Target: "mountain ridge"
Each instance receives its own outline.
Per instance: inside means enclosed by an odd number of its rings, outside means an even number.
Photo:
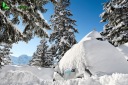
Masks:
[[[32,58],[32,57],[25,54],[20,55],[19,57],[13,56],[11,56],[12,63],[15,65],[25,65],[29,64],[29,62]]]

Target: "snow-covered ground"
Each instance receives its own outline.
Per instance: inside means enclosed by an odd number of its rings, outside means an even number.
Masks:
[[[53,78],[53,72],[54,72],[52,68],[43,68],[28,66],[18,66],[14,65],[16,66],[12,65],[14,66],[7,66],[3,67],[0,71],[0,85],[15,85],[16,82],[16,85],[21,85],[19,84],[24,85],[29,85],[27,84],[34,85],[40,85],[40,82],[43,80],[52,80]]]
[[[117,48],[116,48],[106,41],[102,41],[101,36],[98,32],[94,31],[92,31],[82,39],[79,43],[74,45],[70,50],[68,50],[60,61],[58,65],[55,69],[51,68],[45,68],[30,66],[17,66],[15,65],[5,66],[0,69],[0,85],[128,85],[128,61],[125,60],[126,56],[128,56],[128,43],[125,44]],[[92,74],[91,76],[90,78],[90,74]],[[56,79],[55,80],[55,81],[52,80]]]
[[[81,78],[65,80],[59,80],[53,81],[52,79],[53,69],[47,68],[42,68],[26,66],[5,66],[0,72],[0,85],[128,85],[128,74],[123,74],[115,73],[111,75],[107,75],[99,76],[101,77],[95,76],[89,77],[85,79],[86,78]]]

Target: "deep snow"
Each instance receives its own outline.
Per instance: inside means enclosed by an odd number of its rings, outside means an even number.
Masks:
[[[85,36],[85,37],[80,40],[80,42],[81,42],[92,39],[101,38],[102,38],[102,37],[99,32],[98,32],[94,30],[92,31]]]
[[[102,41],[95,39],[97,38],[101,38],[100,34],[98,32],[92,31],[86,36],[77,44],[73,46],[70,50],[68,50],[60,61],[59,64],[59,68],[61,73],[65,73],[63,74],[67,76],[65,77],[68,78],[74,78],[82,74],[85,76],[87,76],[87,71],[86,73],[85,68],[88,68],[93,75],[98,75],[98,76],[106,74],[108,74],[110,75],[114,73],[128,73],[128,67],[127,69],[128,63],[123,56],[125,56],[120,52],[113,46],[108,42],[106,41]],[[71,71],[72,69],[76,69],[76,71],[75,73],[71,72],[73,73],[67,74],[66,75],[66,71],[69,70]],[[75,75],[71,77],[71,76],[72,74]]]
[[[59,80],[53,81],[52,79],[48,80],[44,79],[47,78],[51,78],[51,74],[50,76],[49,73],[52,73],[52,69],[40,68],[35,67],[25,66],[25,70],[24,67],[20,66],[5,66],[0,72],[0,85],[128,85],[128,74],[123,74],[115,73],[111,75],[107,75],[101,76],[100,77],[96,76],[89,77],[86,79],[82,78],[81,80],[81,78],[65,80]],[[42,79],[39,77],[44,75],[43,74],[37,75],[39,70],[40,71],[44,71],[41,73],[46,72],[47,76],[43,77],[43,79]],[[31,71],[36,70],[37,72],[35,73],[34,73]],[[17,69],[21,68],[23,69],[21,70],[22,69],[18,70]]]
[[[128,43],[126,43],[116,48],[125,56],[123,57],[127,58],[125,59],[128,60]]]
[[[53,72],[54,72],[52,68],[43,68],[28,66],[18,66],[14,65],[12,66],[7,66],[3,67],[0,71],[0,85],[11,85],[9,84],[15,85],[14,83],[18,83],[17,85],[24,84],[22,85],[27,85],[27,83],[30,83],[34,85],[38,84],[36,85],[40,84],[40,81],[45,80],[52,80],[53,76]]]
[[[127,69],[128,63],[124,57],[125,56],[127,56],[128,50],[128,45],[127,43],[117,48],[116,48],[106,41],[102,41],[95,39],[98,38],[102,38],[100,34],[98,32],[94,31],[92,31],[82,39],[79,43],[74,45],[70,50],[68,50],[60,61],[58,66],[53,70],[52,68],[44,68],[32,66],[19,66],[15,65],[5,66],[1,69],[0,70],[0,85],[128,85],[128,67]],[[93,75],[90,77],[88,73],[85,70],[86,67]],[[81,78],[75,78],[79,76],[85,76]],[[75,69],[75,73],[70,71],[74,69]],[[61,73],[65,75],[63,76],[59,75],[59,73]],[[54,82],[53,79],[56,79]]]

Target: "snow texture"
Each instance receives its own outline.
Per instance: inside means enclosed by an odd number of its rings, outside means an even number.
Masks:
[[[18,66],[14,65],[16,66],[7,66],[3,67],[0,71],[0,85],[40,85],[40,81],[45,80],[52,80],[53,76],[53,72],[54,72],[52,68],[40,68],[32,66],[31,67],[29,66]],[[15,83],[17,84],[14,84]]]
[[[127,65],[128,67],[128,62],[125,60],[123,52],[124,53],[128,53],[128,52],[125,51],[128,50],[128,45],[127,43],[119,47],[119,52],[116,48],[106,41],[101,41],[94,38],[101,38],[100,34],[98,34],[98,32],[93,31],[84,38],[83,37],[82,41],[77,44],[76,44],[69,50],[68,50],[60,61],[58,66],[56,66],[54,70],[51,68],[44,68],[32,66],[15,66],[17,65],[9,66],[5,66],[1,69],[0,70],[0,85],[128,85],[128,70]],[[91,78],[87,72],[85,72],[85,68],[89,69],[92,74]],[[82,78],[80,78],[70,79],[76,77],[79,76],[85,76]],[[58,73],[64,73],[64,77],[63,77]],[[75,69],[75,72],[71,71],[71,70]],[[54,78],[57,80],[53,81],[53,79]],[[56,72],[53,71],[55,70]]]
[[[102,36],[96,31],[94,30],[92,31],[85,36],[80,42],[82,42],[86,40],[94,39],[98,38],[102,38]]]
[[[65,80],[61,79],[63,80],[58,80],[54,81],[50,79],[51,80],[45,80],[47,79],[45,76],[46,79],[43,79],[39,76],[44,76],[42,75],[47,74],[47,76],[51,77],[52,76],[48,74],[52,72],[52,69],[47,69],[46,71],[46,68],[38,68],[41,69],[37,71],[34,75],[32,71],[37,70],[37,68],[35,67],[26,66],[25,69],[21,66],[5,66],[0,72],[0,85],[128,85],[128,74],[123,74],[115,73],[111,75],[106,75],[98,77],[99,76],[93,76],[86,79],[84,78],[81,79],[81,78]],[[38,71],[42,71],[42,74],[38,75],[36,75],[41,72]],[[43,72],[45,71],[46,73]],[[22,67],[22,71],[21,69]]]
[[[125,59],[128,60],[128,43],[126,43],[116,48],[125,56],[123,57],[127,58]]]
[[[99,33],[94,31],[90,33],[77,44],[73,46],[70,50],[68,50],[60,61],[59,64],[59,66],[61,73],[67,74],[65,73],[67,69],[73,70],[71,69],[76,69],[77,72],[76,72],[72,78],[77,77],[79,75],[84,74],[82,75],[87,76],[87,72],[85,72],[85,68],[88,68],[93,75],[97,75],[100,76],[105,74],[120,73],[128,73],[128,67],[127,69],[128,63],[123,56],[116,48],[106,41],[102,41],[95,39],[101,37]],[[90,39],[90,40],[88,39],[89,37]],[[71,73],[69,76],[70,77]]]
[[[117,26],[113,27],[113,31],[115,29],[117,29],[121,27],[126,24],[123,22],[119,23]]]

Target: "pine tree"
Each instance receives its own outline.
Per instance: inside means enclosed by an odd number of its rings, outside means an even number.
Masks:
[[[57,45],[56,44],[52,44],[48,50],[49,55],[52,61],[51,67],[52,66],[53,67],[57,65],[58,63],[58,59],[56,59],[57,54],[56,53],[58,49],[57,50]]]
[[[12,47],[10,44],[2,43],[0,45],[0,68],[2,66],[11,64],[11,63],[10,55],[11,57],[10,53],[11,54],[10,50]]]
[[[77,41],[76,41],[74,33],[78,32],[76,28],[73,27],[77,24],[74,23],[77,22],[69,17],[73,16],[69,9],[68,8],[69,4],[70,6],[70,0],[56,0],[52,0],[52,2],[54,1],[54,13],[51,17],[51,27],[53,30],[53,32],[51,33],[49,41],[55,46],[56,44],[56,47],[54,47],[55,55],[53,56],[57,58],[56,59],[60,60],[66,51],[70,49]]]
[[[104,12],[100,15],[102,19],[101,22],[107,22],[107,23],[104,27],[104,29],[102,33],[101,34],[111,43],[116,46],[118,46],[127,42],[128,42],[128,0],[112,0],[108,1],[108,2],[104,4]]]
[[[52,59],[50,54],[49,56],[50,52],[50,50],[48,53],[48,47],[47,42],[44,38],[42,41],[41,39],[40,45],[37,46],[37,50],[36,51],[33,55],[33,59],[30,61],[30,65],[44,67],[50,67],[52,64]]]
[[[35,35],[36,35],[40,37],[48,37],[47,33],[43,30],[46,29],[50,29],[50,27],[49,26],[41,16],[40,14],[46,12],[47,10],[43,7],[47,2],[48,4],[48,0],[0,0],[0,7],[1,5],[0,10],[0,42],[10,43],[14,43],[19,41],[22,40],[27,42]],[[25,26],[25,30],[24,28],[23,33],[14,25],[16,25],[20,23],[20,21],[22,21],[24,26]]]

